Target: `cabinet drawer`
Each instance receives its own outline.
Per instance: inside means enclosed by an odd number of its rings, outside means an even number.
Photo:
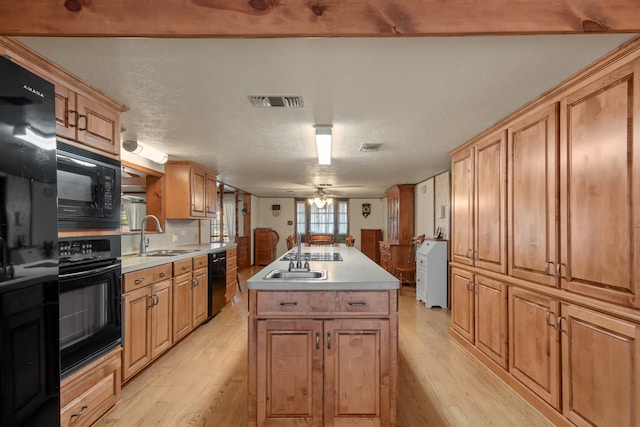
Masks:
[[[192,271],[193,267],[193,263],[191,258],[189,258],[184,260],[173,262],[173,268],[174,276]]]
[[[258,291],[257,296],[257,315],[262,316],[272,316],[281,317],[289,315],[296,316],[306,315],[311,316],[337,316],[347,314],[351,315],[359,313],[365,315],[388,316],[390,312],[389,291],[338,291],[334,292],[326,291]]]
[[[121,383],[120,378],[121,372],[120,349],[107,358],[97,363],[94,368],[83,369],[80,376],[73,375],[69,378],[63,380],[61,384],[61,427],[71,426],[75,427],[91,425],[112,407],[116,404],[120,397]]]
[[[235,247],[231,248],[228,248],[226,251],[226,253],[227,259],[232,257],[236,257],[237,255],[237,248]]]
[[[123,277],[123,294],[133,290],[138,289],[153,283],[168,279],[172,277],[172,265],[170,263],[162,265],[144,269],[124,274]]]
[[[208,255],[202,255],[193,258],[193,268],[194,270],[199,268],[206,267],[208,262]]]

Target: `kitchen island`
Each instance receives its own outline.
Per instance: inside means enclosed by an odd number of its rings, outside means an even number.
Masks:
[[[249,297],[248,350],[248,426],[397,426],[397,344],[398,340],[397,299],[398,280],[354,247],[302,247],[303,259],[308,256],[310,271],[326,271],[326,279],[265,279],[272,270],[288,271],[291,261],[280,257],[248,280]],[[334,261],[332,254],[338,254],[343,261]],[[285,255],[296,253],[295,249]]]

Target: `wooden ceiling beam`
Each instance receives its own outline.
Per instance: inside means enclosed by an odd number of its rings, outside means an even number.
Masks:
[[[499,34],[557,34],[617,32],[640,32],[640,3],[635,0],[363,0],[92,0],[8,0],[0,2],[0,34],[18,36],[135,36],[158,37],[224,37],[393,36],[437,36]]]

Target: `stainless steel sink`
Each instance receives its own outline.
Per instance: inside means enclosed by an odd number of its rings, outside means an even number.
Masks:
[[[275,279],[282,280],[327,280],[327,270],[294,271],[282,270],[273,270],[263,277],[266,280],[271,280]]]

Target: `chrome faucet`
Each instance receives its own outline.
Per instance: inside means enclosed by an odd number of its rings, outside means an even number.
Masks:
[[[163,234],[163,231],[158,218],[153,215],[146,215],[141,222],[141,235],[138,256],[147,256],[146,249],[149,244],[149,239],[145,239],[146,223],[147,219],[151,219],[155,220],[158,232]]]
[[[301,245],[301,235],[299,231],[297,234],[297,258],[295,266],[292,260],[289,264],[289,271],[309,271],[310,269],[308,260],[305,260],[304,267],[302,262]]]

